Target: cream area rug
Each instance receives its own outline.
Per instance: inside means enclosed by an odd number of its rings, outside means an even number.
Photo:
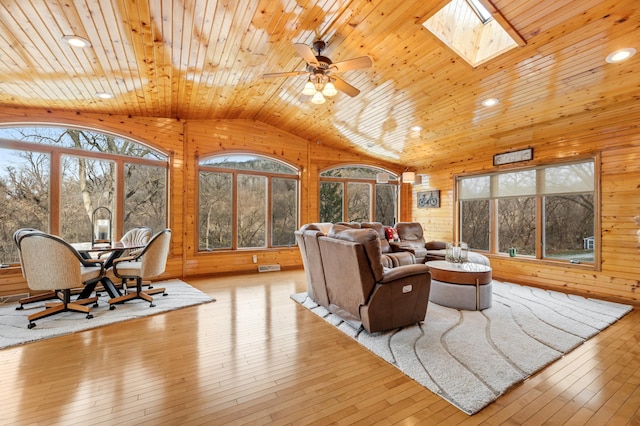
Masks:
[[[475,414],[514,386],[595,335],[632,310],[631,306],[496,281],[493,281],[493,306],[480,312],[451,309],[429,302],[426,318],[423,323],[386,332],[369,334],[364,328],[356,329],[308,298],[306,293],[293,294],[291,298],[332,324],[371,351],[396,367],[405,374],[468,414]]]
[[[25,305],[23,310],[16,310],[18,303],[7,303],[0,305],[0,349],[39,340],[72,333],[105,325],[142,317],[214,301],[211,297],[180,280],[169,280],[153,283],[153,287],[165,287],[167,295],[157,294],[153,295],[155,307],[150,307],[148,302],[139,299],[128,301],[122,304],[117,304],[115,310],[109,310],[108,299],[108,294],[103,291],[98,301],[99,307],[90,309],[94,317],[86,320],[86,314],[78,312],[65,312],[36,320],[36,327],[29,330],[27,316],[44,308],[44,302],[37,302]]]

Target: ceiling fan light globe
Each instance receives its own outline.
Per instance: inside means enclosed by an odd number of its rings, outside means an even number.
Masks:
[[[316,89],[314,85],[311,81],[307,81],[302,92],[302,94],[310,96],[314,95],[316,93]]]
[[[315,104],[322,104],[326,102],[326,100],[322,94],[321,92],[316,92],[313,96],[311,100],[312,103]]]
[[[322,91],[322,93],[324,96],[331,97],[336,95],[337,93],[337,91],[335,87],[332,82],[327,82]]]

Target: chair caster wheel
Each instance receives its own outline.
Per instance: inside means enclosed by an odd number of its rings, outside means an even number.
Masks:
[[[28,329],[31,329],[35,327],[37,325],[34,323],[29,323],[28,325]]]
[[[93,315],[92,314],[88,314],[86,317],[86,319],[92,319],[93,317]]]
[[[151,302],[150,307],[155,307],[156,305],[152,303]]]
[[[25,308],[21,305],[15,308],[17,310],[22,310]]]
[[[114,305],[110,305],[109,310],[115,310],[116,308],[116,306]]]
[[[99,305],[97,302],[92,306],[95,308],[99,307]]]
[[[165,292],[161,295],[164,296],[168,296],[168,293]]]

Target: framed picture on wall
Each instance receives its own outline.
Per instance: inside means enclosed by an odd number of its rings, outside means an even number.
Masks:
[[[431,191],[417,192],[417,208],[440,208],[440,190],[433,190]]]

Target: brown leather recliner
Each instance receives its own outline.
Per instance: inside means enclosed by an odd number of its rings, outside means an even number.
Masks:
[[[318,237],[328,233],[332,225],[331,223],[312,223],[303,226],[298,230],[294,232],[297,243],[300,250],[304,268],[307,279],[307,294],[312,300],[326,308],[329,306],[324,274],[318,241]]]
[[[423,234],[423,229],[420,223],[416,222],[398,222],[395,227],[398,233],[400,242],[389,242],[394,251],[408,251],[414,254],[417,262],[422,263],[433,260],[445,260],[446,248],[446,242],[434,241],[425,242]],[[482,254],[470,251],[468,253],[468,262],[490,266],[489,259]]]
[[[407,251],[403,252],[396,252],[394,253],[386,236],[384,226],[379,222],[362,222],[360,227],[374,229],[378,234],[381,247],[381,251],[383,255],[383,266],[388,267],[395,267],[403,265],[416,264],[415,256],[411,253]],[[386,255],[388,259],[384,259]]]
[[[407,251],[414,254],[417,263],[425,263],[427,256],[427,249],[423,234],[423,229],[420,223],[416,222],[398,222],[395,226],[400,242],[389,242],[394,252]]]
[[[368,332],[377,332],[405,326],[425,320],[429,296],[431,279],[429,268],[422,264],[403,265],[392,269],[385,269],[382,264],[382,255],[378,233],[371,229],[354,229],[334,224],[328,236],[319,236],[318,240],[329,302],[329,310],[356,327],[363,326]]]

